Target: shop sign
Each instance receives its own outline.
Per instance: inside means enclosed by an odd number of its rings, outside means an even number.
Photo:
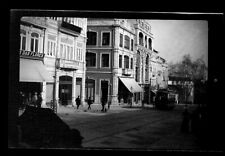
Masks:
[[[67,60],[61,59],[59,61],[59,68],[75,69],[77,69],[79,67],[79,63],[80,62]]]
[[[20,52],[20,56],[22,56],[34,58],[41,58],[41,60],[44,56],[44,53],[41,53],[29,51],[21,50]]]

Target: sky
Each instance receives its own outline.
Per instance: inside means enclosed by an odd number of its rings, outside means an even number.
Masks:
[[[168,64],[170,62],[176,63],[182,60],[182,56],[186,54],[190,54],[191,58],[193,61],[199,58],[203,58],[203,59],[208,67],[208,22],[203,20],[148,20],[151,26],[151,31],[153,35],[154,39],[153,40],[153,46],[155,50],[159,51],[159,55],[167,60]]]

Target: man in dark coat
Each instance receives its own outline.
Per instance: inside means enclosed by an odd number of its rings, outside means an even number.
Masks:
[[[80,103],[80,98],[79,95],[76,99],[77,110],[78,108],[79,110],[79,108],[81,101]]]
[[[89,97],[88,102],[88,110],[92,108],[91,107],[92,102],[91,97]]]

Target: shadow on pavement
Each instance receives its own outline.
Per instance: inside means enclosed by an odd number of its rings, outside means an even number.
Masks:
[[[82,141],[83,137],[81,136],[79,131],[76,129],[70,129],[70,127],[57,116],[51,109],[47,108],[39,108],[28,106],[27,105],[25,112],[19,117],[19,121],[18,125],[19,129],[19,139],[22,146],[23,148],[25,143],[25,147],[38,148],[81,148],[82,146]]]

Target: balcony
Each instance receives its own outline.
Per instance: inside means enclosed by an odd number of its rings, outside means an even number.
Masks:
[[[78,69],[83,67],[83,62],[81,62],[73,60],[59,59],[57,59],[57,68],[62,70],[69,71],[78,70]]]
[[[131,76],[132,74],[132,69],[129,69],[126,68],[122,69],[122,75],[127,76]]]
[[[61,24],[59,30],[70,35],[77,36],[79,36],[81,32],[82,28],[77,26],[64,21],[61,21]]]

